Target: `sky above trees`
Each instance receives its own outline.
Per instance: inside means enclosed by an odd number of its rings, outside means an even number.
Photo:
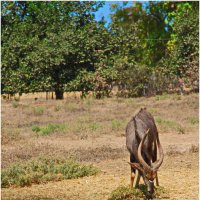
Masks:
[[[115,12],[113,12],[111,11],[110,6],[110,5],[115,4],[122,6],[123,2],[121,1],[106,1],[104,6],[98,10],[95,14],[95,18],[98,22],[99,21],[102,19],[103,16],[106,21],[106,25],[108,25],[111,21],[111,17],[109,16]],[[133,1],[129,1],[127,5],[124,7],[128,7],[132,5],[133,3]]]

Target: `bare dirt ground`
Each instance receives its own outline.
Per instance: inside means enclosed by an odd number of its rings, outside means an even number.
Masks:
[[[35,101],[31,98],[27,99],[23,98],[18,102],[10,102],[2,101],[2,167],[5,168],[18,161],[23,161],[42,156],[48,156],[65,158],[72,157],[83,163],[92,164],[102,171],[94,176],[56,182],[50,182],[46,184],[33,185],[29,187],[17,188],[13,187],[2,189],[2,199],[12,200],[13,199],[24,199],[37,200],[44,199],[94,200],[106,200],[112,191],[120,186],[128,186],[130,177],[129,156],[125,146],[124,130],[127,123],[137,108],[146,106],[155,118],[159,130],[161,142],[165,152],[165,158],[159,172],[160,185],[164,187],[168,193],[168,199],[185,200],[189,199],[194,200],[198,199],[198,146],[199,142],[198,137],[198,94],[193,94],[188,96],[166,95],[148,98],[124,99],[113,98],[101,100],[90,99],[82,101],[71,97],[63,101],[58,101],[39,99]],[[39,136],[32,131],[33,125],[43,126],[50,123],[65,124],[66,126],[62,132],[58,131],[46,136]],[[42,107],[43,111],[41,114],[34,111],[34,107]]]

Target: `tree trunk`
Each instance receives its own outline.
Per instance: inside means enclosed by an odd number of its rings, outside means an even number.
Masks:
[[[61,90],[55,90],[56,100],[59,100],[64,99],[64,92]]]

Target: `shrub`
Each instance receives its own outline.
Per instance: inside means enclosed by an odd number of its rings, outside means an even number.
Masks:
[[[2,170],[2,186],[3,188],[11,186],[28,186],[34,183],[44,183],[50,181],[56,181],[66,179],[71,179],[86,176],[93,175],[97,173],[98,171],[99,170],[91,165],[87,166],[85,165],[81,165],[72,160],[66,160],[50,159],[40,158],[36,160],[31,160],[24,163],[21,162],[13,164],[8,168]]]

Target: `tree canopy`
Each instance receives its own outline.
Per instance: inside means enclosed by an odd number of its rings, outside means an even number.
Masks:
[[[109,96],[113,84],[118,85],[121,96],[136,96],[145,94],[148,91],[153,94],[164,91],[167,89],[172,80],[182,78],[191,86],[198,81],[198,67],[199,63],[198,59],[199,37],[199,2],[133,2],[133,6],[125,7],[112,4],[111,8],[114,14],[112,16],[112,21],[107,28],[103,19],[97,22],[94,17],[96,11],[104,5],[104,2],[86,2],[82,1],[72,2],[39,2],[17,1],[11,2],[3,1],[1,4],[2,14],[1,12],[2,31],[1,35],[2,55],[2,93],[6,93],[11,94],[44,91],[55,91],[57,99],[62,99],[64,91],[72,91],[77,90],[82,91],[83,97],[90,91],[94,92],[96,98],[100,98],[104,96]]]

